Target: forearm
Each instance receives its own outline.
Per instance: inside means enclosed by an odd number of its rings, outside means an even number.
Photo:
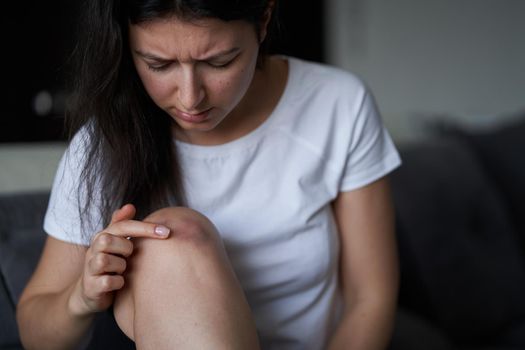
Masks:
[[[60,293],[52,293],[35,295],[24,300],[17,306],[17,320],[21,339],[25,349],[37,349],[41,350],[50,349],[56,350],[61,349],[72,349],[77,347],[87,335],[94,318],[94,314],[83,315],[76,313],[71,305],[70,296],[76,286],[72,286]]]
[[[394,302],[387,302],[367,303],[361,302],[348,309],[344,315],[329,344],[328,350],[350,349],[355,350],[382,350],[386,349],[390,341],[394,322],[395,310],[395,306]]]

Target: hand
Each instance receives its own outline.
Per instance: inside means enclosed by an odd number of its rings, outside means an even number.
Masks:
[[[170,232],[166,226],[132,220],[136,212],[134,205],[128,204],[113,213],[111,222],[107,228],[96,234],[89,248],[86,252],[83,272],[76,285],[70,299],[70,305],[74,314],[81,315],[86,315],[107,309],[113,302],[114,292],[122,288],[125,282],[123,275],[126,269],[126,260],[133,252],[133,244],[129,237],[140,237],[162,239],[167,238]]]

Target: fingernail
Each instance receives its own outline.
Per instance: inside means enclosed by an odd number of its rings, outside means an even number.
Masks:
[[[171,230],[167,227],[160,225],[161,226],[156,226],[154,231],[155,233],[156,234],[163,237],[167,237],[169,235],[170,231]]]

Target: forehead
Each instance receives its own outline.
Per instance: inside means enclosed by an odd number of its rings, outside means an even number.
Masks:
[[[230,49],[235,46],[241,47],[257,41],[257,37],[254,26],[248,22],[239,20],[228,22],[213,18],[209,18],[194,20],[184,20],[177,17],[170,17],[132,25],[129,28],[131,49],[149,53],[167,58],[179,59],[198,59],[216,52]]]

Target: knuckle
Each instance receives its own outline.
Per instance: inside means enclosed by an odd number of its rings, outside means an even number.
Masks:
[[[124,279],[122,276],[118,275],[107,275],[102,277],[100,283],[103,290],[103,291],[107,292],[119,289],[121,289],[124,284]]]
[[[112,284],[111,281],[111,277],[106,275],[107,276],[102,276],[100,279],[100,283],[101,289],[106,291],[111,289]]]
[[[100,236],[100,235],[104,233],[102,231],[97,233],[92,237],[91,244],[92,247],[96,242]]]
[[[86,271],[90,273],[91,274],[96,274],[98,271],[98,269],[96,265],[96,256],[97,255],[93,256],[86,262]]]
[[[126,270],[127,266],[127,263],[125,259],[120,258],[117,263],[116,265],[116,269],[115,269],[117,273],[122,273]]]
[[[108,233],[101,233],[98,237],[97,241],[97,245],[100,250],[104,250],[110,247],[113,239],[111,235]]]
[[[97,268],[102,270],[109,265],[109,258],[106,254],[100,253],[102,254],[98,254],[95,259],[95,265]]]

